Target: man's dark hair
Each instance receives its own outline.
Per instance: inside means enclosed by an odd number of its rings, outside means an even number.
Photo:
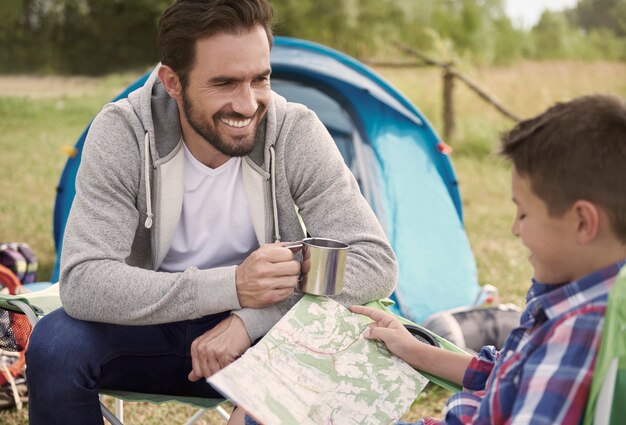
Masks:
[[[195,62],[195,51],[196,41],[219,33],[240,34],[251,30],[258,24],[265,29],[270,46],[272,45],[272,26],[273,10],[271,4],[266,0],[177,0],[162,13],[159,22],[159,32],[158,39],[162,63],[171,67],[180,79],[182,86],[186,86],[189,73]]]
[[[610,95],[592,95],[580,97],[564,103],[558,103],[536,117],[521,122],[502,137],[502,154],[511,160],[518,174],[529,179],[533,192],[546,203],[551,216],[561,216],[576,200],[587,200],[599,206],[608,214],[612,229],[621,241],[626,242],[626,105],[623,99]]]

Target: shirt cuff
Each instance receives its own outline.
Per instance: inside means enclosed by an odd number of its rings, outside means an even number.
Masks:
[[[198,317],[202,317],[220,312],[234,310],[241,308],[238,298],[235,281],[235,266],[226,267],[203,270],[195,269],[194,272],[196,296],[196,309]]]
[[[463,380],[463,388],[474,391],[484,390],[488,379],[492,371],[499,354],[499,352],[492,346],[483,346],[478,355],[471,360],[465,372]]]
[[[283,314],[276,305],[262,309],[245,308],[237,310],[233,310],[230,314],[235,314],[241,318],[245,326],[252,344],[258,339],[263,336],[282,318]]]

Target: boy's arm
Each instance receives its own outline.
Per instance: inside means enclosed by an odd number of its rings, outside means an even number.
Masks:
[[[473,357],[465,353],[449,351],[445,349],[433,346],[420,342],[409,333],[409,337],[412,339],[410,347],[406,357],[396,354],[402,359],[416,369],[444,379],[462,386],[465,373]]]
[[[512,410],[511,423],[579,423],[584,413],[587,402],[593,374],[594,361],[601,339],[601,329],[602,315],[578,315],[571,317],[567,317],[557,324],[540,348],[535,351],[524,363],[522,372],[515,376],[520,376],[519,391]]]
[[[369,339],[378,339],[384,342],[389,350],[416,369],[461,385],[467,368],[473,357],[467,354],[450,351],[419,342],[400,322],[396,317],[380,310],[361,306],[351,306],[350,310],[355,313],[368,316],[374,321],[366,331],[365,337]]]

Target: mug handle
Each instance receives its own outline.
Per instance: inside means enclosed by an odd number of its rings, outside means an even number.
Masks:
[[[303,243],[300,241],[296,241],[294,242],[284,242],[282,246],[289,249],[294,253],[298,252],[303,247]]]
[[[296,241],[294,242],[284,242],[282,246],[291,250],[294,254],[296,253],[303,248],[303,244],[302,241]],[[298,273],[298,284],[300,284],[302,277],[302,273]]]

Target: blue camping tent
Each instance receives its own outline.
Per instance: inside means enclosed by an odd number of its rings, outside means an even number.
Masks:
[[[462,208],[456,179],[448,157],[440,151],[441,142],[425,118],[408,100],[372,71],[357,61],[337,51],[312,43],[292,38],[276,37],[271,56],[273,89],[291,101],[302,103],[314,110],[331,133],[348,165],[357,179],[363,194],[381,222],[398,257],[400,275],[394,296],[398,313],[417,322],[423,321],[428,315],[443,310],[471,304],[478,292],[476,264],[462,223]],[[57,281],[64,228],[75,193],[75,180],[80,161],[80,154],[89,126],[75,144],[78,154],[68,160],[59,183],[54,212],[54,234],[57,258],[52,281]],[[145,82],[146,74],[119,95],[118,99],[126,96]]]

